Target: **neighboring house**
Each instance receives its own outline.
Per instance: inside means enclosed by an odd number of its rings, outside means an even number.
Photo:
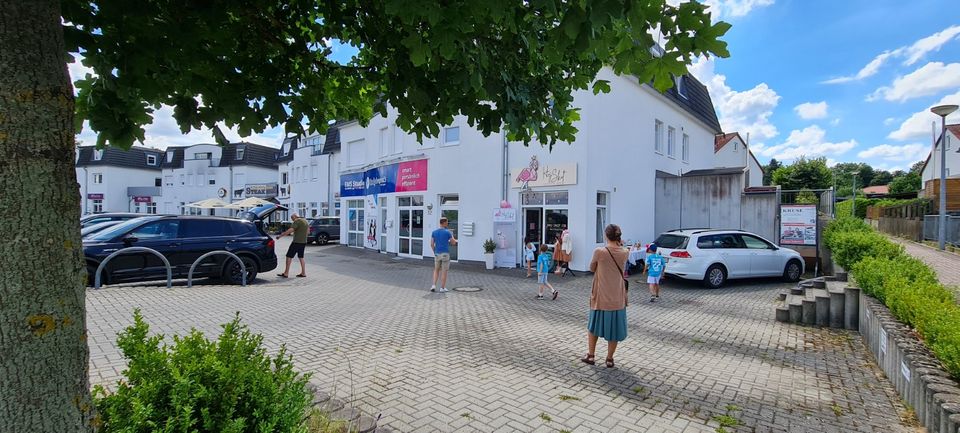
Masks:
[[[242,142],[221,146],[214,144],[200,144],[183,147],[170,147],[164,152],[162,164],[163,174],[163,213],[174,214],[191,214],[230,215],[236,212],[231,210],[204,210],[184,207],[187,204],[205,199],[216,198],[229,203],[253,196],[271,198],[277,196],[276,148]]]
[[[862,191],[863,195],[869,198],[875,198],[884,197],[889,194],[889,185],[880,185],[876,186],[872,186],[863,188]]]
[[[97,149],[93,146],[82,146],[77,148],[76,173],[82,200],[81,210],[84,215],[93,213],[122,212],[158,213],[157,204],[161,195],[161,172],[160,161],[163,151],[141,147],[133,147],[127,151],[111,147]]]
[[[746,140],[741,137],[739,133],[733,132],[734,133],[721,134],[715,135],[714,147],[714,151],[716,162],[715,168],[742,168],[744,171],[744,187],[751,187],[762,186],[763,182],[763,168],[752,152],[748,149]]]
[[[955,178],[960,177],[960,144],[960,124],[954,124],[952,125],[947,125],[946,144],[945,148],[946,154],[946,178]],[[941,172],[940,149],[940,145],[943,141],[943,137],[938,137],[936,144],[931,152],[927,156],[922,167],[921,176],[922,189],[926,189],[928,182],[940,178]]]
[[[415,258],[430,257],[430,233],[437,228],[440,217],[447,216],[461,243],[453,252],[453,259],[482,261],[484,240],[493,239],[498,245],[498,262],[509,266],[518,262],[524,241],[553,245],[564,229],[569,229],[573,250],[572,269],[587,269],[593,249],[603,243],[603,229],[609,222],[621,225],[625,240],[650,242],[655,239],[656,191],[657,177],[679,177],[686,172],[716,167],[715,136],[722,131],[706,87],[690,75],[678,78],[676,87],[662,93],[630,76],[618,76],[605,67],[596,78],[611,81],[611,93],[595,95],[589,90],[575,92],[573,104],[581,109],[576,142],[556,144],[551,152],[534,142],[528,148],[519,143],[509,143],[502,132],[485,137],[460,115],[436,137],[420,141],[395,126],[396,112],[389,108],[387,117],[374,117],[366,128],[354,122],[341,125],[340,138],[343,145],[340,185],[342,243]],[[512,204],[512,211],[499,210],[502,199]]]
[[[278,169],[276,174],[279,187],[276,199],[290,211],[281,214],[280,218],[287,219],[290,213],[295,212],[304,217],[315,217],[325,215],[337,215],[336,198],[339,194],[339,179],[336,171],[340,153],[339,124],[330,125],[325,134],[314,134],[303,138],[297,137],[285,139],[276,154]]]

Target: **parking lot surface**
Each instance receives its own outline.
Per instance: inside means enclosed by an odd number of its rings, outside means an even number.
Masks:
[[[578,362],[585,352],[590,276],[551,279],[561,292],[558,301],[535,301],[535,279],[524,279],[521,270],[488,272],[453,268],[447,294],[429,293],[431,268],[422,262],[381,256],[336,246],[308,248],[308,278],[279,279],[270,271],[249,287],[210,285],[172,288],[117,286],[88,292],[87,301],[92,383],[110,384],[120,379],[124,363],[114,343],[116,333],[132,322],[132,309],[140,308],[153,331],[171,335],[197,328],[213,336],[237,311],[254,331],[262,333],[271,351],[285,344],[301,371],[312,373],[315,384],[369,413],[383,415],[380,423],[396,431],[529,432],[735,432],[884,432],[915,431],[901,422],[905,409],[854,333],[799,327],[774,321],[775,296],[786,284],[768,280],[740,282],[718,290],[705,290],[694,284],[665,281],[662,302],[650,304],[639,281],[632,284],[628,310],[629,336],[617,352],[615,370]],[[605,358],[605,346],[600,343],[596,358]]]

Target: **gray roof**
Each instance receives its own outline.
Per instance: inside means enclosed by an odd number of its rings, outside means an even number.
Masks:
[[[107,147],[102,150],[102,157],[98,160],[94,158],[96,148],[93,146],[82,146],[78,148],[78,158],[76,162],[76,167],[95,166],[109,166],[151,170],[160,170],[163,157],[163,152],[159,150],[140,147],[132,147],[128,150],[112,147]],[[156,162],[152,165],[148,164],[147,155],[152,155],[156,156]]]
[[[676,85],[661,93],[666,97],[681,107],[689,113],[712,128],[715,134],[723,132],[719,122],[717,115],[708,90],[701,82],[691,75],[685,75],[680,78],[686,97],[680,95]]]
[[[323,150],[323,154],[330,154],[341,151],[341,145],[339,129],[342,126],[353,121],[338,121],[329,127],[326,134],[326,138]]]
[[[687,172],[683,173],[683,177],[698,176],[711,176],[722,175],[737,174],[741,174],[746,170],[742,167],[737,168],[724,168],[710,169],[694,170]]]
[[[230,143],[221,147],[222,151],[222,155],[219,161],[219,167],[238,166],[257,166],[271,168],[275,167],[276,163],[275,156],[277,153],[277,149],[272,147],[246,142],[240,142],[238,143]],[[162,168],[182,168],[184,159],[185,149],[193,146],[181,146],[179,147],[167,147],[166,152],[175,152],[172,161],[168,162],[166,158],[166,153],[162,154]],[[244,147],[243,159],[236,159],[237,148],[241,146]],[[194,146],[202,144],[215,145],[211,143],[199,143]]]

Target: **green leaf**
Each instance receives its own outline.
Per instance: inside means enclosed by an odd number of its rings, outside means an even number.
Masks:
[[[611,90],[610,86],[610,82],[606,80],[596,80],[593,85],[593,92],[595,95],[601,93],[609,93]]]

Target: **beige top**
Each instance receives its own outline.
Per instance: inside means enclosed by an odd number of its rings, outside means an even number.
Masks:
[[[590,310],[596,310],[614,311],[626,308],[627,294],[621,270],[628,257],[628,252],[621,248],[598,247],[594,250],[590,265],[590,269],[594,274],[590,303]]]

